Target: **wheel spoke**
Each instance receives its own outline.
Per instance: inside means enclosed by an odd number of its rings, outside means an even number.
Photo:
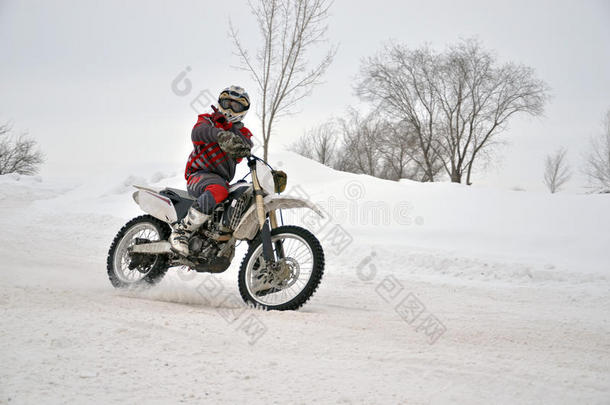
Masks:
[[[261,263],[263,254],[261,243],[253,253],[246,268],[245,280],[247,289],[257,302],[264,305],[273,306],[284,304],[292,300],[303,291],[312,275],[314,259],[312,249],[304,239],[297,235],[288,233],[272,236],[272,243],[280,241],[283,249],[284,258],[279,261],[281,266],[289,266],[288,268],[281,267],[276,271],[280,272],[289,271],[288,277],[282,280],[278,280],[279,274],[271,273],[272,284],[264,283],[259,286],[261,273],[271,271],[267,269],[263,269]],[[279,286],[284,285],[279,291],[265,293],[272,285]]]
[[[123,282],[129,284],[136,284],[142,280],[158,262],[159,258],[155,257],[154,263],[146,266],[146,271],[140,271],[138,268],[128,269],[133,259],[130,255],[128,249],[136,244],[136,239],[147,240],[151,242],[160,240],[160,234],[152,223],[143,222],[134,226],[128,230],[120,241],[116,249],[114,264],[115,273],[118,279]]]

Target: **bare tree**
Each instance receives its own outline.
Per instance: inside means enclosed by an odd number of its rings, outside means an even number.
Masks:
[[[315,161],[312,142],[306,133],[300,137],[297,141],[290,145],[288,149],[300,155],[309,159],[314,159]]]
[[[383,52],[376,56],[365,60],[361,69],[359,82],[356,87],[357,93],[361,98],[378,104],[380,111],[387,115],[389,119],[396,122],[405,121],[411,125],[416,135],[421,157],[415,160],[425,173],[425,181],[435,181],[434,168],[438,158],[434,145],[438,136],[435,130],[438,105],[437,99],[434,95],[434,88],[431,84],[434,73],[430,69],[435,69],[438,63],[435,56],[429,49],[425,48],[411,52],[397,45],[385,47]]]
[[[290,147],[290,150],[308,158],[313,159],[327,166],[334,166],[338,134],[334,122],[330,120],[310,129]]]
[[[339,170],[374,175],[378,177],[394,180],[405,178],[420,180],[426,176],[414,158],[420,154],[417,145],[417,138],[406,122],[392,123],[380,117],[376,112],[363,116],[356,109],[348,109],[347,119],[337,120],[330,120],[311,129],[290,146],[291,150],[304,156]],[[443,167],[437,166],[435,174]]]
[[[340,120],[340,124],[342,139],[342,146],[338,154],[337,162],[335,167],[340,170],[356,173],[366,174],[377,177],[381,175],[381,166],[382,156],[380,150],[380,144],[383,133],[387,130],[385,121],[373,113],[364,116],[357,110],[350,108],[348,111],[347,118]]]
[[[571,178],[571,171],[566,160],[566,156],[567,152],[565,148],[561,148],[553,154],[548,154],[545,160],[544,183],[552,194],[560,190],[563,185]]]
[[[429,175],[422,164],[425,160],[419,147],[419,138],[417,133],[412,126],[405,120],[395,123],[387,121],[384,126],[384,130],[380,135],[378,145],[379,151],[382,157],[381,167],[381,177],[393,180],[397,180],[404,178],[420,181],[426,181]],[[436,176],[442,169],[442,165],[431,165],[432,177]]]
[[[16,173],[26,175],[32,175],[37,173],[40,165],[45,161],[43,155],[37,148],[37,142],[29,138],[24,134],[17,136],[11,135],[12,129],[9,124],[0,124],[0,175],[11,173]]]
[[[282,116],[292,113],[298,102],[310,94],[330,65],[336,53],[336,47],[331,46],[318,64],[310,68],[308,52],[325,40],[325,36],[328,26],[326,22],[332,1],[326,0],[252,0],[250,4],[251,10],[256,17],[262,37],[262,47],[258,50],[254,59],[249,54],[240,40],[236,29],[230,24],[230,35],[233,41],[244,70],[249,71],[258,86],[259,100],[259,112],[262,123],[264,158],[267,159],[269,142],[273,132],[273,126]]]
[[[597,138],[591,140],[590,150],[586,158],[585,168],[585,172],[589,178],[589,180],[595,189],[600,192],[610,192],[610,109],[606,115],[604,122],[604,129],[602,134]]]
[[[466,174],[466,184],[471,184],[472,170],[476,162],[498,143],[497,135],[506,129],[509,119],[517,113],[536,115],[542,114],[548,91],[546,84],[535,77],[531,68],[510,63],[499,65],[493,54],[482,49],[476,40],[465,40],[441,53],[433,51],[427,47],[413,50],[397,44],[388,45],[379,55],[366,59],[363,63],[356,89],[359,96],[378,105],[380,110],[396,120],[404,120],[411,126],[418,140],[421,157],[416,161],[426,174],[425,180],[431,181],[435,180],[434,168],[440,163],[452,182],[461,182]]]

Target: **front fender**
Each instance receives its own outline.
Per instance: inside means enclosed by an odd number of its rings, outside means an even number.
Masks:
[[[307,208],[312,210],[322,217],[325,216],[318,206],[310,201],[301,198],[286,196],[269,195],[264,198],[264,203],[265,213],[276,209]],[[240,221],[233,234],[236,239],[241,240],[245,239],[249,240],[253,239],[258,231],[259,227],[256,211],[256,204],[252,204],[245,213]]]

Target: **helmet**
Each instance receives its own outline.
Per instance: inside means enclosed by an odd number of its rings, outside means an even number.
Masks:
[[[245,116],[250,106],[250,101],[248,93],[241,87],[232,85],[232,86],[225,88],[220,94],[218,100],[218,109],[225,117],[229,121],[234,123],[242,120]]]

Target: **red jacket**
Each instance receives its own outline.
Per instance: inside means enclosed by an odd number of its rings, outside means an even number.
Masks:
[[[230,131],[241,136],[248,144],[253,145],[251,140],[252,134],[241,122],[235,124],[228,122],[222,114],[218,112],[210,114],[200,114],[196,123],[193,128],[191,137],[194,149],[190,155],[185,170],[185,177],[187,181],[193,173],[198,172],[216,173],[222,177],[228,182],[232,180],[235,174],[236,165],[242,159],[234,159],[221,150],[218,144],[218,133],[221,131]]]

